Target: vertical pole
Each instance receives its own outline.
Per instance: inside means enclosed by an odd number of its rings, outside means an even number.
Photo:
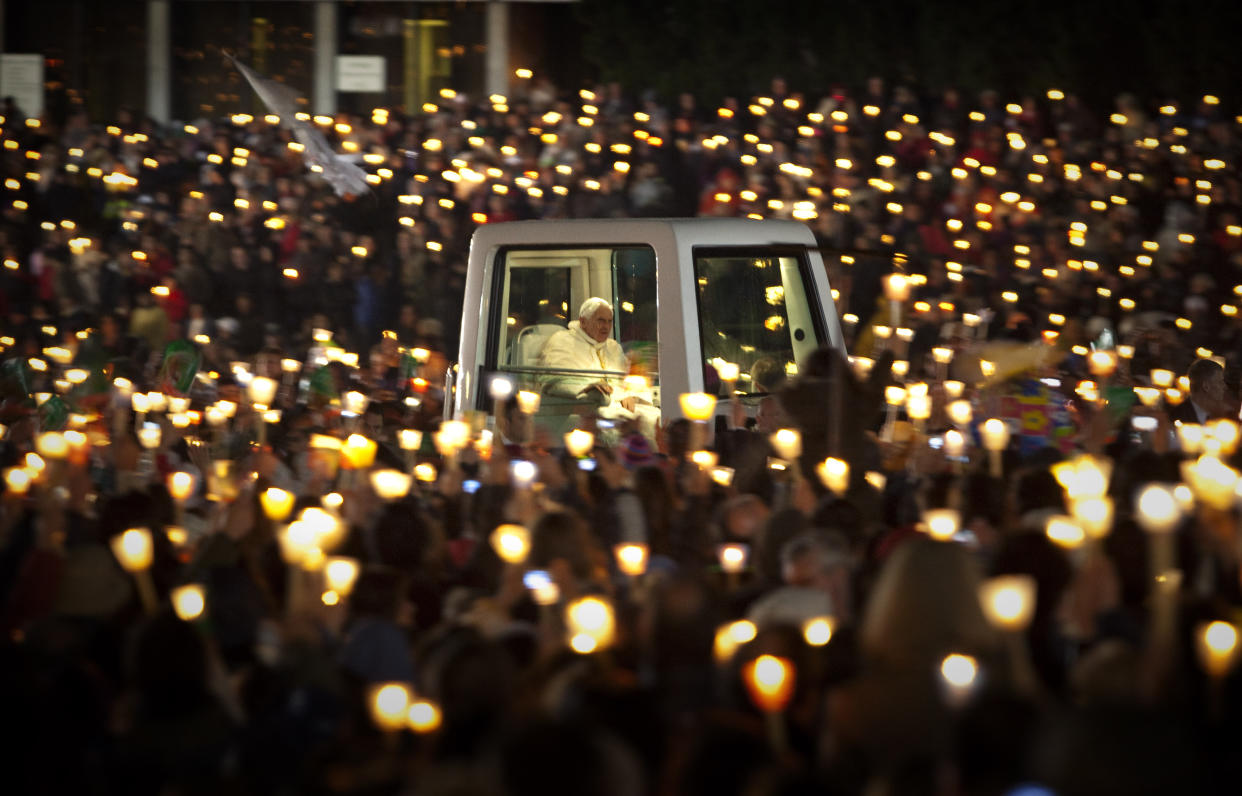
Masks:
[[[495,94],[508,95],[509,81],[509,8],[508,3],[490,0],[487,7],[485,40],[486,44],[485,94]]]
[[[255,17],[250,20],[250,57],[252,66],[259,74],[267,76],[268,66],[266,62],[267,50],[267,20],[261,17]],[[250,96],[250,111],[257,116],[262,117],[266,111],[263,102],[252,92],[248,92]]]
[[[417,79],[417,92],[410,110],[412,112],[428,99],[431,93],[431,77],[434,71],[435,45],[435,20],[419,19],[418,24],[419,31],[417,47],[418,58]]]
[[[417,21],[413,19],[402,19],[404,68],[403,73],[403,99],[404,111],[406,115],[412,115],[417,107],[417,66],[418,52]]]
[[[268,50],[267,37],[267,19],[260,17],[255,17],[250,20],[251,38],[250,46],[251,54],[251,61],[253,68],[261,74],[266,74],[268,67],[266,60]]]
[[[171,115],[170,6],[168,0],[147,0],[147,115],[160,124],[166,124],[171,120]]]
[[[314,51],[313,110],[315,114],[334,115],[336,111],[336,95],[334,73],[337,50],[337,15],[336,4],[328,0],[318,0],[315,4],[314,35]]]

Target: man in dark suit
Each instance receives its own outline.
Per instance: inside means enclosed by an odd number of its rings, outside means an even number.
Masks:
[[[1201,358],[1191,364],[1186,374],[1190,382],[1190,392],[1187,400],[1169,410],[1170,420],[1187,424],[1202,424],[1208,420],[1228,416],[1228,407],[1226,396],[1225,371],[1221,364],[1211,359]]]

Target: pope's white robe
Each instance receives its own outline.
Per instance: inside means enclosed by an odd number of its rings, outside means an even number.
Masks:
[[[540,367],[569,370],[597,372],[577,374],[551,374],[545,378],[543,389],[545,394],[571,399],[584,398],[596,400],[589,385],[603,381],[613,389],[611,395],[599,397],[598,401],[605,401],[597,411],[601,418],[618,421],[638,419],[643,434],[654,440],[660,412],[653,404],[653,397],[650,389],[635,391],[626,387],[623,380],[629,369],[629,362],[619,343],[611,338],[599,343],[581,329],[578,321],[571,321],[568,329],[556,332],[545,342],[537,361]],[[636,399],[635,411],[626,410],[620,402],[629,396]]]

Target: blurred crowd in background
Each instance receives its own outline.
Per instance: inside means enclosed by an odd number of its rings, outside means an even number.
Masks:
[[[1240,123],[1214,98],[1086,109],[1072,97],[924,96],[877,81],[822,97],[799,97],[774,80],[769,95],[699,108],[689,94],[668,105],[608,85],[571,94],[535,80],[512,97],[446,96],[419,114],[309,120],[370,175],[368,194],[338,197],[309,170],[287,130],[260,113],[159,128],[138,118],[29,120],[5,108],[0,289],[4,485],[0,547],[2,703],[15,734],[3,753],[16,791],[425,793],[429,794],[1220,793],[1237,780],[1237,611],[1242,602],[1236,508]],[[715,426],[677,418],[657,436],[548,438],[513,399],[488,417],[441,423],[443,372],[455,349],[469,235],[476,225],[518,219],[722,214],[803,219],[820,238],[854,361],[824,350],[754,408],[725,396]],[[849,408],[848,422],[825,411],[834,390]]]

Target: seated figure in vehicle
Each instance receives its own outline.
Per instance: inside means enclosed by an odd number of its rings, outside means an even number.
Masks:
[[[646,387],[639,389],[625,383],[625,377],[629,372],[629,362],[621,346],[612,336],[614,325],[614,313],[612,305],[604,299],[594,296],[583,303],[578,314],[578,320],[570,322],[568,328],[552,335],[543,346],[538,359],[540,367],[578,373],[554,373],[545,377],[543,389],[544,394],[588,402],[598,407],[598,417],[617,422],[638,421],[638,430],[652,439],[661,413],[653,404],[651,390]]]

